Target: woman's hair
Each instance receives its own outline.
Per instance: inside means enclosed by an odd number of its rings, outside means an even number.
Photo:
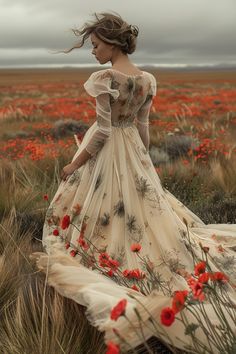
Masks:
[[[62,52],[67,53],[76,48],[81,48],[88,37],[93,33],[101,40],[108,44],[113,44],[119,47],[123,53],[127,54],[131,54],[135,51],[136,47],[136,43],[139,30],[137,26],[130,25],[121,18],[119,14],[115,15],[110,13],[99,13],[101,14],[94,13],[96,20],[91,23],[85,23],[81,29],[72,29],[72,30],[76,36],[82,36],[82,40],[71,48]]]

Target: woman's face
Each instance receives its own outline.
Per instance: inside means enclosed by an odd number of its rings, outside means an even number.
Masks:
[[[113,52],[114,46],[115,45],[108,44],[103,41],[97,37],[94,33],[91,33],[90,37],[93,47],[92,54],[95,55],[96,59],[98,60],[100,64],[104,64],[111,60]]]

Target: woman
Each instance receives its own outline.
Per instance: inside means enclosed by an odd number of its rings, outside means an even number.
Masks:
[[[118,329],[123,338],[133,347],[143,342],[132,327],[123,317],[114,322],[110,317],[111,310],[121,298],[127,300],[126,312],[132,322],[137,319],[133,309],[142,301],[150,312],[158,319],[163,306],[168,306],[174,291],[188,289],[187,278],[193,270],[193,260],[202,258],[202,243],[209,252],[209,263],[212,269],[224,272],[230,277],[229,292],[233,302],[236,298],[233,286],[236,282],[236,261],[234,249],[236,245],[236,225],[206,225],[170,193],[162,187],[158,176],[148,153],[149,145],[149,114],[153,98],[156,94],[156,81],[153,75],[145,71],[140,71],[127,56],[135,51],[138,28],[127,24],[120,16],[106,13],[101,13],[92,24],[85,24],[84,29],[73,31],[77,35],[82,35],[82,42],[70,49],[80,48],[89,36],[93,47],[92,53],[101,64],[111,62],[111,68],[94,72],[84,84],[85,89],[89,95],[96,98],[96,121],[88,130],[72,161],[62,169],[61,176],[62,180],[47,212],[43,233],[43,243],[46,253],[33,253],[32,258],[36,258],[38,267],[47,273],[49,283],[61,294],[87,307],[87,314],[92,324],[106,333],[106,341],[119,341],[119,336],[114,334],[113,328]],[[161,286],[150,292],[138,288],[136,280],[144,278],[143,259],[147,263],[160,281]],[[176,323],[169,331],[169,342],[184,350],[185,346],[182,341],[191,346],[191,338],[187,338],[180,323]],[[226,269],[223,261],[225,256],[233,259],[232,268]],[[216,250],[219,241],[226,252],[221,256]],[[215,321],[211,307],[206,304],[206,313]],[[152,334],[147,325],[144,330],[144,337],[149,338]],[[200,329],[198,335],[207,346],[207,339]],[[124,282],[118,275],[123,271]],[[142,259],[136,254],[138,251],[142,255]]]

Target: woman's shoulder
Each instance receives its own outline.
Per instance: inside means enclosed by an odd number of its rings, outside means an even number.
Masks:
[[[103,69],[96,71],[91,74],[90,77],[92,79],[101,79],[112,78],[112,73],[108,70],[110,69]]]

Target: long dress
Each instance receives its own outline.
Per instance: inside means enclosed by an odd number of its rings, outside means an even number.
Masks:
[[[42,240],[45,251],[33,253],[31,257],[36,259],[38,268],[47,273],[47,282],[62,295],[72,299],[87,308],[86,313],[91,323],[101,331],[105,331],[105,341],[119,341],[113,329],[117,329],[133,348],[143,342],[128,321],[122,316],[115,322],[110,317],[111,309],[122,299],[127,299],[126,314],[134,324],[136,320],[135,307],[143,314],[143,322],[148,321],[140,302],[145,305],[149,312],[160,322],[160,312],[165,307],[170,306],[171,296],[175,290],[183,290],[188,288],[187,280],[185,276],[193,271],[193,258],[188,241],[190,241],[196,257],[202,258],[202,245],[209,248],[209,263],[213,270],[224,272],[230,279],[228,290],[232,301],[236,304],[236,296],[234,288],[236,281],[236,225],[228,224],[206,224],[162,186],[149,154],[149,114],[157,88],[156,79],[151,73],[144,71],[137,75],[127,75],[111,68],[94,72],[84,84],[86,92],[96,99],[96,120],[87,131],[72,161],[85,149],[93,156],[60,185],[46,213]],[[163,282],[164,286],[154,289],[148,295],[131,287],[133,283],[120,284],[116,282],[111,271],[103,274],[93,265],[94,248],[98,257],[109,255],[114,261],[114,268],[119,261],[119,270],[124,271],[140,269],[141,275],[144,270],[142,260],[130,249],[133,244],[141,245],[140,254]],[[186,347],[181,340],[191,346],[191,336],[185,335],[183,326],[179,320],[167,329],[169,337],[175,346],[182,349]],[[211,320],[218,323],[209,303],[204,307]],[[145,325],[144,334],[145,338],[150,338],[153,334]],[[199,330],[198,336],[208,345],[204,334]],[[70,225],[62,225],[67,220],[69,216]],[[219,253],[219,247],[225,251]]]

